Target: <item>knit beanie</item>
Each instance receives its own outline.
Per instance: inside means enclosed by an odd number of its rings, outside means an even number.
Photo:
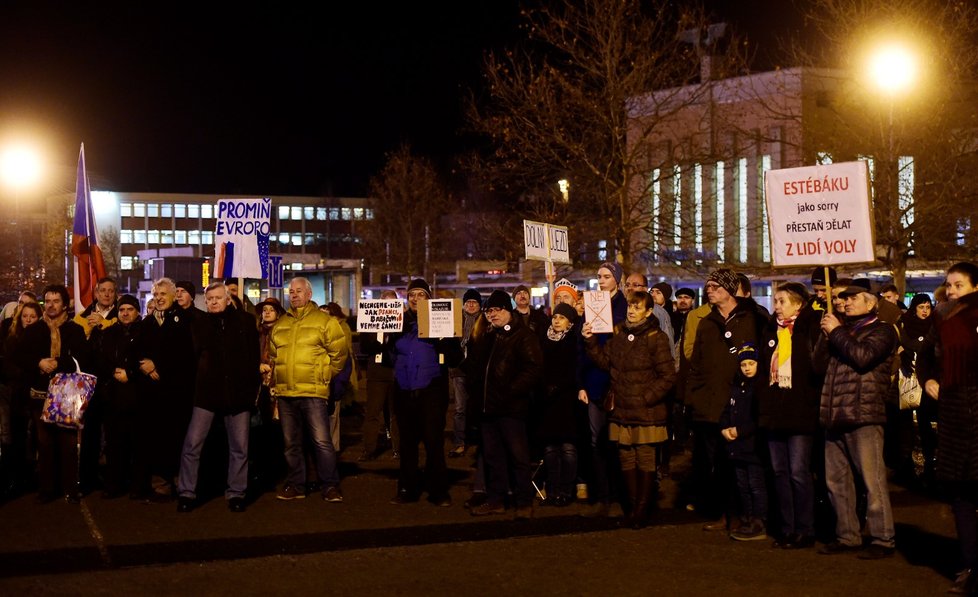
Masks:
[[[747,342],[741,346],[741,347],[738,351],[738,362],[742,362],[746,360],[751,360],[758,361],[758,353],[753,343]]]
[[[723,268],[725,269],[719,269],[710,274],[707,281],[716,283],[730,294],[735,295],[740,285],[739,280],[735,272],[732,270]]]
[[[559,303],[553,310],[553,315],[561,315],[568,319],[571,323],[575,323],[578,319],[578,315],[575,308],[565,303]]]
[[[524,285],[517,285],[512,292],[512,297],[516,298],[516,295],[520,292],[526,292],[529,296],[530,292],[528,288]]]
[[[620,286],[622,281],[623,273],[623,269],[621,265],[616,262],[605,262],[600,265],[598,269],[608,269],[612,274],[618,286]]]
[[[129,305],[133,307],[138,311],[140,311],[140,307],[139,302],[137,298],[129,294],[123,294],[118,300],[117,304],[120,308],[122,305]]]
[[[653,289],[658,289],[662,294],[667,302],[672,296],[673,289],[669,284],[664,282],[660,282],[652,286]]]
[[[687,296],[694,299],[696,298],[696,292],[689,288],[684,287],[677,290],[675,294],[677,298],[681,296]]]
[[[175,285],[177,289],[178,288],[182,288],[189,294],[192,296],[196,296],[196,290],[195,286],[192,282],[188,281],[177,281]],[[236,283],[236,280],[233,282]]]
[[[473,300],[479,303],[480,307],[482,306],[482,295],[478,290],[474,288],[470,288],[464,293],[462,302],[465,303],[469,301],[469,300]]]
[[[427,282],[423,279],[417,278],[410,282],[407,288],[408,293],[415,289],[421,289],[431,298],[431,291],[430,287]]]
[[[565,278],[563,278],[555,283],[553,296],[555,297],[562,292],[571,295],[576,302],[578,295],[578,291],[576,286]]]
[[[514,307],[511,297],[505,292],[501,290],[494,290],[488,299],[485,304],[485,309],[498,308],[512,311]]]
[[[811,285],[813,286],[817,285],[826,286],[825,275],[825,267],[817,267],[813,272],[811,276]],[[835,286],[838,278],[836,271],[830,267],[829,270],[829,281],[828,286],[833,287]]]

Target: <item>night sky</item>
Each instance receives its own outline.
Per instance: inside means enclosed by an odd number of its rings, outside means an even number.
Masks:
[[[209,3],[90,3],[0,2],[0,143],[19,133],[38,137],[61,172],[70,172],[83,141],[93,188],[133,192],[169,192],[365,196],[369,177],[381,168],[385,154],[403,142],[445,164],[469,142],[459,132],[464,93],[478,86],[483,52],[505,46],[516,36],[519,3],[515,0],[467,0],[451,2],[267,3],[257,7],[240,2],[214,14]],[[764,40],[788,18],[781,2],[762,0],[711,1],[716,17],[745,24],[754,39]]]

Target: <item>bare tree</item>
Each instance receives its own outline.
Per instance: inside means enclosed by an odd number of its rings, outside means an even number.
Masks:
[[[629,0],[561,1],[523,11],[525,40],[520,46],[487,57],[485,72],[487,98],[473,97],[468,115],[471,128],[491,140],[491,148],[482,163],[484,175],[496,188],[520,199],[518,210],[526,217],[570,226],[573,244],[581,237],[606,239],[626,267],[652,249],[649,233],[657,216],[648,198],[656,181],[648,175],[659,166],[662,172],[677,161],[693,159],[699,145],[675,145],[666,152],[651,152],[649,145],[667,123],[687,106],[702,103],[709,91],[708,77],[725,73],[739,65],[738,44],[728,39],[721,47],[707,38],[711,30],[701,9],[687,3]],[[630,101],[653,90],[663,90],[644,106],[644,117],[638,126],[629,116]],[[701,77],[702,42],[708,42],[718,54],[709,66],[709,76]],[[556,184],[560,178],[569,181],[569,194],[562,195]]]
[[[410,147],[406,145],[389,154],[385,167],[370,181],[370,205],[374,218],[365,223],[363,229],[365,246],[372,268],[376,271],[403,273],[409,277],[427,274],[427,265],[438,258],[442,234],[440,219],[451,211],[453,206],[449,195],[438,173],[430,161],[412,154]]]
[[[102,252],[104,262],[107,275],[117,279],[120,273],[121,253],[121,242],[119,230],[114,227],[109,227],[104,230],[100,230],[98,234],[98,244]]]
[[[895,284],[903,292],[908,264],[914,258],[943,261],[974,256],[975,240],[970,228],[976,216],[973,174],[978,163],[978,122],[973,109],[977,88],[974,82],[978,73],[978,55],[973,44],[978,34],[978,9],[973,2],[958,0],[816,0],[805,4],[807,40],[787,40],[789,61],[800,66],[826,68],[818,98],[821,108],[818,119],[805,125],[804,149],[810,163],[820,159],[845,160],[870,159],[878,263],[892,272]],[[888,92],[874,83],[867,65],[875,51],[891,44],[901,44],[916,61],[916,75],[906,89]],[[801,120],[801,112],[790,116]]]

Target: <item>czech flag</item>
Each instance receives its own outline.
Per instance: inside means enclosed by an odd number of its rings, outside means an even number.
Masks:
[[[102,253],[97,242],[97,234],[89,185],[85,164],[84,147],[82,142],[79,156],[76,183],[76,198],[72,236],[74,306],[76,313],[80,313],[95,300],[95,290],[98,280],[107,275]]]

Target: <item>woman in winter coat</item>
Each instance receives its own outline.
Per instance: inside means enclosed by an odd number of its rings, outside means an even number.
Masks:
[[[648,292],[638,291],[629,296],[625,321],[616,326],[614,334],[602,347],[593,334],[589,322],[584,325],[582,334],[586,340],[588,354],[599,367],[610,371],[611,378],[610,401],[605,404],[610,411],[609,439],[618,444],[622,472],[629,494],[631,508],[626,523],[637,529],[646,525],[655,489],[655,459],[656,445],[668,438],[666,428],[668,408],[664,398],[675,383],[676,372],[668,338],[659,328],[658,319],[653,315],[654,301]]]
[[[912,450],[914,443],[913,414],[916,410],[916,418],[919,429],[920,443],[924,459],[924,481],[929,484],[933,483],[935,470],[937,443],[937,433],[933,425],[937,422],[938,402],[923,391],[920,406],[916,409],[907,409],[900,412],[900,440],[899,444],[902,449],[901,462],[905,473],[913,474]],[[900,354],[900,365],[902,374],[907,377],[916,374],[917,355],[935,324],[932,301],[929,295],[921,293],[913,297],[908,309],[899,320],[900,342],[902,350]]]
[[[759,426],[766,431],[781,526],[774,546],[787,549],[806,548],[814,545],[814,486],[811,463],[814,437],[817,431],[822,377],[812,369],[812,352],[819,335],[820,312],[811,308],[807,291],[803,285],[789,282],[778,287],[774,295],[774,316],[765,328],[761,341],[760,374],[764,379],[760,389]]]
[[[576,326],[578,319],[576,311],[571,305],[562,303],[556,305],[550,325],[541,338],[544,359],[543,378],[543,387],[540,393],[539,420],[535,433],[537,442],[543,446],[544,460],[547,473],[545,505],[566,506],[572,502],[577,470],[577,412],[583,405],[577,398],[581,385],[577,373],[578,352]]]

